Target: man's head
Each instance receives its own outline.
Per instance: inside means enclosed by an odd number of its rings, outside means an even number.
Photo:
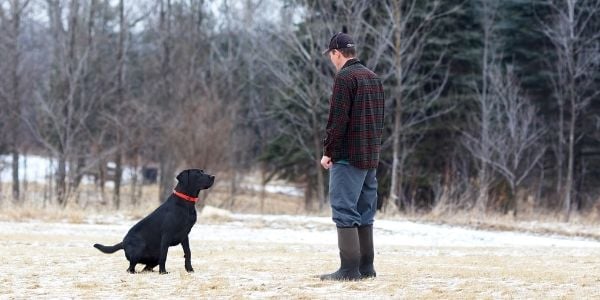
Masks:
[[[330,59],[338,71],[342,68],[346,61],[356,56],[355,44],[353,40],[349,35],[345,33],[339,32],[330,39],[329,46],[322,54],[328,54]]]

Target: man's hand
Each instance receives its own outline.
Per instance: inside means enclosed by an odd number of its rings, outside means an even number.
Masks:
[[[331,168],[333,163],[332,162],[331,158],[327,156],[323,156],[321,160],[321,165],[322,165],[324,169],[329,169]]]

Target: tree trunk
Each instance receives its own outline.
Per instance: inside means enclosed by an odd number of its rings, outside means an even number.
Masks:
[[[313,209],[312,205],[313,201],[313,197],[314,189],[312,186],[314,182],[313,181],[313,180],[308,179],[304,190],[304,198],[305,196],[304,202],[304,206],[306,211],[309,211]]]
[[[575,114],[577,113],[575,107],[575,103],[571,102],[571,118],[569,122],[569,127],[568,146],[567,153],[568,157],[567,170],[567,176],[565,184],[565,188],[564,209],[564,219],[567,223],[570,219],[572,199],[573,180],[574,170],[574,165],[575,145],[575,121],[576,119]]]
[[[58,205],[64,208],[67,204],[66,185],[66,159],[64,153],[60,152],[58,159],[58,166],[56,174],[56,195]]]
[[[118,43],[117,56],[117,100],[116,106],[123,104],[125,102],[124,95],[124,65],[125,61],[124,57],[124,53],[125,31],[126,33],[124,14],[124,0],[120,0],[118,8],[119,10],[119,22],[120,26]],[[117,124],[115,132],[117,137],[116,144],[117,149],[115,159],[114,187],[113,194],[113,203],[116,209],[120,209],[121,200],[120,196],[121,192],[121,187],[123,168],[122,164],[123,154],[123,145],[122,138],[123,134],[121,126]],[[117,109],[117,118],[120,117],[119,109]]]
[[[100,194],[102,206],[107,204],[107,202],[105,194],[106,172],[106,161],[102,158],[100,158],[98,164],[99,162],[98,169],[98,177],[97,182],[98,180],[98,186],[100,190]]]
[[[400,181],[399,170],[402,166],[400,165],[401,137],[403,108],[402,103],[402,94],[403,86],[402,79],[404,74],[402,57],[403,33],[401,28],[397,28],[394,37],[394,53],[396,72],[395,76],[397,81],[396,94],[392,96],[395,98],[394,115],[394,128],[392,132],[393,138],[393,152],[391,176],[391,182],[389,200],[387,200],[397,204],[400,199],[402,182]],[[401,24],[402,20],[402,1],[394,1],[394,16],[396,24]],[[383,203],[383,209],[385,210],[386,203]]]
[[[160,157],[160,170],[159,199],[159,203],[163,203],[171,193],[173,189],[173,177],[176,171],[176,163],[170,148],[162,149],[162,153]]]
[[[0,182],[0,206],[1,208],[3,201],[4,203],[4,198],[2,185]]]
[[[488,2],[484,1],[483,4],[484,13],[483,28],[483,51],[481,77],[482,82],[480,98],[481,110],[481,125],[480,129],[481,155],[483,159],[479,160],[481,164],[478,176],[478,181],[479,189],[477,198],[475,204],[476,209],[481,218],[487,210],[489,194],[489,168],[490,152],[489,145],[491,144],[490,139],[490,133],[491,105],[488,96],[488,82],[491,71],[489,67],[490,56],[493,55],[493,50],[490,49],[493,36],[492,32],[494,24],[493,18],[495,13],[491,9]]]
[[[165,102],[160,104],[166,106],[168,102],[173,102],[171,80],[171,61],[170,57],[171,51],[171,5],[171,0],[166,0],[166,3],[162,0],[160,2],[160,14],[159,27],[162,40],[161,75],[163,90],[163,100]],[[173,177],[176,170],[176,160],[171,149],[166,146],[160,149],[159,160],[160,168],[159,191],[159,203],[164,202],[171,192],[173,187]]]
[[[20,202],[19,201],[20,190],[19,185],[19,154],[18,152],[15,148],[12,153],[12,198],[14,203]]]
[[[28,180],[29,180],[26,174],[27,174],[28,166],[28,162],[27,151],[24,151],[21,156],[23,157],[23,163],[21,167],[20,167],[22,171],[23,175],[21,178],[22,179],[21,183],[22,191],[23,196],[28,194]],[[21,202],[24,202],[28,199],[24,198],[22,199],[23,201]]]
[[[75,164],[76,164],[73,180],[71,186],[71,190],[76,192],[75,193],[75,202],[76,204],[80,204],[79,189],[81,182],[83,178],[83,170],[85,163],[85,158],[84,158],[82,153],[80,153]]]
[[[46,175],[47,181],[45,185],[44,186],[44,191],[43,208],[45,208],[47,204],[51,203],[53,197],[52,193],[54,189],[53,184],[55,181],[55,172],[53,171],[54,163],[54,159],[51,157],[49,160],[49,167],[46,171]]]
[[[317,183],[316,181],[317,189],[317,199],[319,203],[319,210],[323,209],[323,208],[327,202],[327,198],[325,194],[325,183],[322,166],[320,162],[323,154],[321,149],[323,149],[322,144],[320,137],[320,131],[318,125],[317,117],[313,110],[311,116],[313,124],[313,147],[315,150],[314,158],[315,156],[315,169],[317,177]],[[310,203],[306,203],[307,207],[311,206]],[[312,201],[312,199],[307,198],[306,201]]]
[[[8,101],[12,103],[10,110],[10,129],[12,133],[12,139],[10,147],[12,151],[12,196],[14,203],[18,202],[20,197],[19,162],[20,131],[20,117],[21,113],[20,80],[19,72],[20,58],[19,40],[22,8],[19,0],[13,0],[11,3],[12,27],[10,46],[11,58],[10,69],[11,67],[12,95],[12,99]]]
[[[238,173],[235,169],[235,166],[233,166],[232,171],[232,177],[230,183],[230,195],[229,199],[228,208],[230,209],[234,208],[237,191],[237,187],[238,183],[237,181]]]
[[[267,174],[266,168],[266,165],[263,161],[263,163],[261,163],[261,188],[259,198],[260,196],[260,212],[264,214],[264,206],[266,195]]]
[[[137,205],[137,197],[136,193],[138,186],[138,182],[139,160],[139,154],[135,153],[137,154],[134,154],[133,164],[131,167],[133,171],[132,173],[131,182],[131,188],[130,201],[132,205],[132,206],[136,207]]]
[[[113,203],[114,207],[118,210],[120,209],[121,200],[120,196],[121,192],[121,188],[123,168],[122,163],[122,152],[118,149],[115,156],[115,166],[113,182],[114,182],[113,199]],[[120,145],[120,143],[117,144]]]
[[[392,166],[391,183],[389,199],[388,201],[391,201],[397,205],[400,199],[401,176],[399,176],[400,158],[400,141],[401,137],[400,135],[402,115],[401,97],[399,92],[395,100],[394,123],[394,128],[392,132],[393,136],[393,155]],[[383,203],[383,208],[385,209],[387,203]]]
[[[575,98],[577,93],[576,88],[576,82],[575,60],[576,54],[574,50],[574,44],[576,40],[574,29],[576,25],[575,14],[575,1],[566,1],[567,7],[567,15],[568,21],[566,25],[568,29],[568,37],[564,50],[566,52],[564,64],[566,69],[567,81],[566,91],[568,92],[568,97],[570,105],[570,118],[568,127],[567,170],[564,195],[564,217],[565,221],[569,221],[571,212],[574,169],[575,141],[576,120],[579,112],[577,108],[578,102]]]
[[[563,179],[564,167],[564,145],[566,144],[564,136],[565,132],[564,126],[565,122],[564,111],[564,103],[562,99],[559,99],[558,102],[559,113],[558,128],[558,136],[557,157],[556,170],[557,168],[556,191],[558,196],[559,194],[559,199],[564,199],[564,183]]]

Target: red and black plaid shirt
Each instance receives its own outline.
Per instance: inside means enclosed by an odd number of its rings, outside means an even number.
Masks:
[[[346,160],[355,167],[363,169],[372,169],[378,166],[384,122],[384,90],[380,79],[376,74],[367,68],[358,59],[350,59],[335,76],[330,103],[329,114],[324,143],[324,155],[330,157],[333,161]]]

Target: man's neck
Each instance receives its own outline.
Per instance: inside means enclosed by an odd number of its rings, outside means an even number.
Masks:
[[[347,58],[343,57],[342,58],[340,61],[340,62],[339,66],[336,66],[337,72],[339,72],[346,64],[349,60],[355,59],[355,57],[351,57]]]

